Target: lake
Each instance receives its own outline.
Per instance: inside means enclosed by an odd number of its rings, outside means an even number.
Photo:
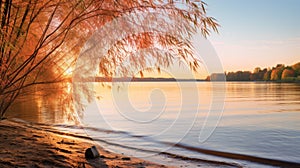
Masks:
[[[108,84],[103,87],[100,83],[94,83],[96,101],[86,108],[80,121],[85,127],[86,133],[96,141],[109,150],[116,152],[139,157],[154,161],[159,160],[171,165],[187,161],[192,167],[202,160],[219,161],[221,167],[229,166],[223,163],[235,164],[245,167],[276,167],[276,163],[300,165],[300,84],[253,82],[229,82],[225,83],[211,82],[132,82],[130,83],[120,83]],[[52,95],[19,102],[8,116],[17,118],[32,122],[52,123],[69,125],[74,123],[70,120],[71,109],[64,109],[61,105],[63,101]]]

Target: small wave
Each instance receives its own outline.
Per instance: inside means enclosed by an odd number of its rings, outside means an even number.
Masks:
[[[267,165],[281,167],[298,167],[300,168],[300,163],[294,162],[275,159],[259,157],[257,156],[253,156],[244,154],[240,154],[228,152],[219,151],[215,150],[200,148],[180,143],[174,144],[176,143],[168,142],[158,141],[148,136],[142,135],[135,135],[128,132],[122,131],[107,130],[89,127],[85,127],[85,129],[90,129],[94,131],[110,133],[125,134],[131,137],[135,138],[139,138],[156,143],[160,144],[169,145],[179,148],[194,152],[220,157],[237,160],[241,160],[253,162],[255,163]],[[158,153],[167,155],[178,159],[196,161],[200,161],[211,162],[208,160],[200,159],[196,158],[192,158],[171,153],[155,151],[150,150],[146,149],[140,149],[135,147],[131,147],[123,145],[112,143],[99,139],[94,139],[94,140],[103,142],[108,144],[111,145],[117,146],[129,149],[138,150],[146,152]],[[220,162],[219,164],[223,164],[226,165],[239,167],[238,165],[234,163]],[[219,161],[211,161],[213,162],[217,164],[219,163],[217,162]]]
[[[282,167],[289,167],[300,168],[300,163],[285,161],[274,159],[260,157],[247,155],[243,154],[239,154],[227,152],[218,151],[200,148],[190,146],[183,144],[177,143],[177,144],[166,142],[162,142],[165,144],[172,145],[176,147],[181,148],[188,150],[205,154],[217,156],[227,158],[239,160],[251,161],[252,162],[268,165]]]
[[[242,168],[242,166],[236,163],[232,163],[228,162],[211,160],[206,159],[194,158],[184,156],[172,153],[166,152],[162,152],[154,150],[144,149],[136,147],[129,146],[116,143],[111,142],[101,139],[97,138],[93,138],[94,141],[96,141],[107,144],[108,145],[115,146],[132,150],[134,150],[149,153],[151,153],[168,156],[168,157],[176,159],[179,159],[185,161],[202,162],[200,163],[214,164],[220,166],[229,166],[233,167]]]

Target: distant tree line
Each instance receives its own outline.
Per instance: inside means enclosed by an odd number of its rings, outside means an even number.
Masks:
[[[300,62],[297,63],[291,66],[286,66],[282,64],[278,64],[276,67],[268,68],[261,69],[260,67],[255,68],[253,72],[247,71],[227,72],[228,73],[225,72],[226,77],[226,81],[268,81],[289,82],[300,82]],[[209,80],[210,78],[211,77],[206,78]]]

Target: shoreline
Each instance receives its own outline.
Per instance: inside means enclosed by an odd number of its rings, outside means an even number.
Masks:
[[[228,162],[220,160],[204,160],[200,158],[188,158],[183,156],[165,152],[160,153],[162,158],[143,159],[116,153],[108,151],[97,143],[93,141],[93,139],[85,135],[84,131],[80,126],[76,129],[80,132],[76,132],[55,128],[59,125],[51,125],[40,123],[32,123],[15,119],[0,120],[0,168],[19,167],[56,167],[99,168],[149,168],[184,167],[234,167],[243,167],[243,163]],[[258,158],[258,163],[256,157],[252,157],[253,164],[257,163],[258,164],[282,167],[299,166],[299,164],[288,162]],[[100,155],[101,156],[94,159],[85,159],[85,150],[95,145]],[[213,151],[215,156],[219,156],[219,152],[224,158],[232,157],[238,160],[242,160],[247,156],[234,154],[223,152]],[[183,148],[193,148],[192,151],[200,149],[187,146],[183,146]],[[204,153],[210,153],[212,152],[206,149]],[[173,144],[177,147],[183,144]],[[164,161],[165,159],[169,161]]]
[[[88,137],[71,133],[70,134],[45,126],[41,127],[37,126],[36,127],[30,124],[22,123],[6,119],[4,120],[0,120],[0,167],[4,168],[9,167],[105,167],[150,167],[171,167],[168,166],[150,162],[138,158],[130,157],[120,154],[113,153],[108,151],[96,144]],[[86,149],[94,145],[97,147],[100,157],[93,159],[86,159],[84,155]]]
[[[63,167],[92,168],[162,168],[185,167],[203,167],[212,168],[219,167],[223,168],[236,167],[242,167],[241,165],[233,163],[220,161],[206,160],[195,158],[188,158],[183,156],[172,154],[167,152],[163,152],[158,155],[151,158],[137,158],[133,156],[129,156],[109,151],[97,143],[93,141],[93,139],[85,135],[83,128],[75,126],[79,132],[73,132],[71,131],[58,129],[59,125],[52,125],[40,123],[34,123],[12,118],[14,119],[8,119],[0,120],[0,168],[21,167],[32,167],[36,168],[43,167]],[[93,159],[85,159],[85,150],[95,145],[101,157]]]

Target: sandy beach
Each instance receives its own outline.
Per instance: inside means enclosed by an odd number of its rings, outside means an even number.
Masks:
[[[137,158],[129,157],[120,154],[112,153],[95,144],[93,142],[89,137],[70,133],[63,132],[48,126],[41,126],[9,120],[0,120],[0,167],[4,168],[7,167],[110,167],[114,168],[121,167],[167,167],[167,166],[149,162]],[[94,145],[96,145],[101,157],[94,159],[85,159],[85,150]]]

